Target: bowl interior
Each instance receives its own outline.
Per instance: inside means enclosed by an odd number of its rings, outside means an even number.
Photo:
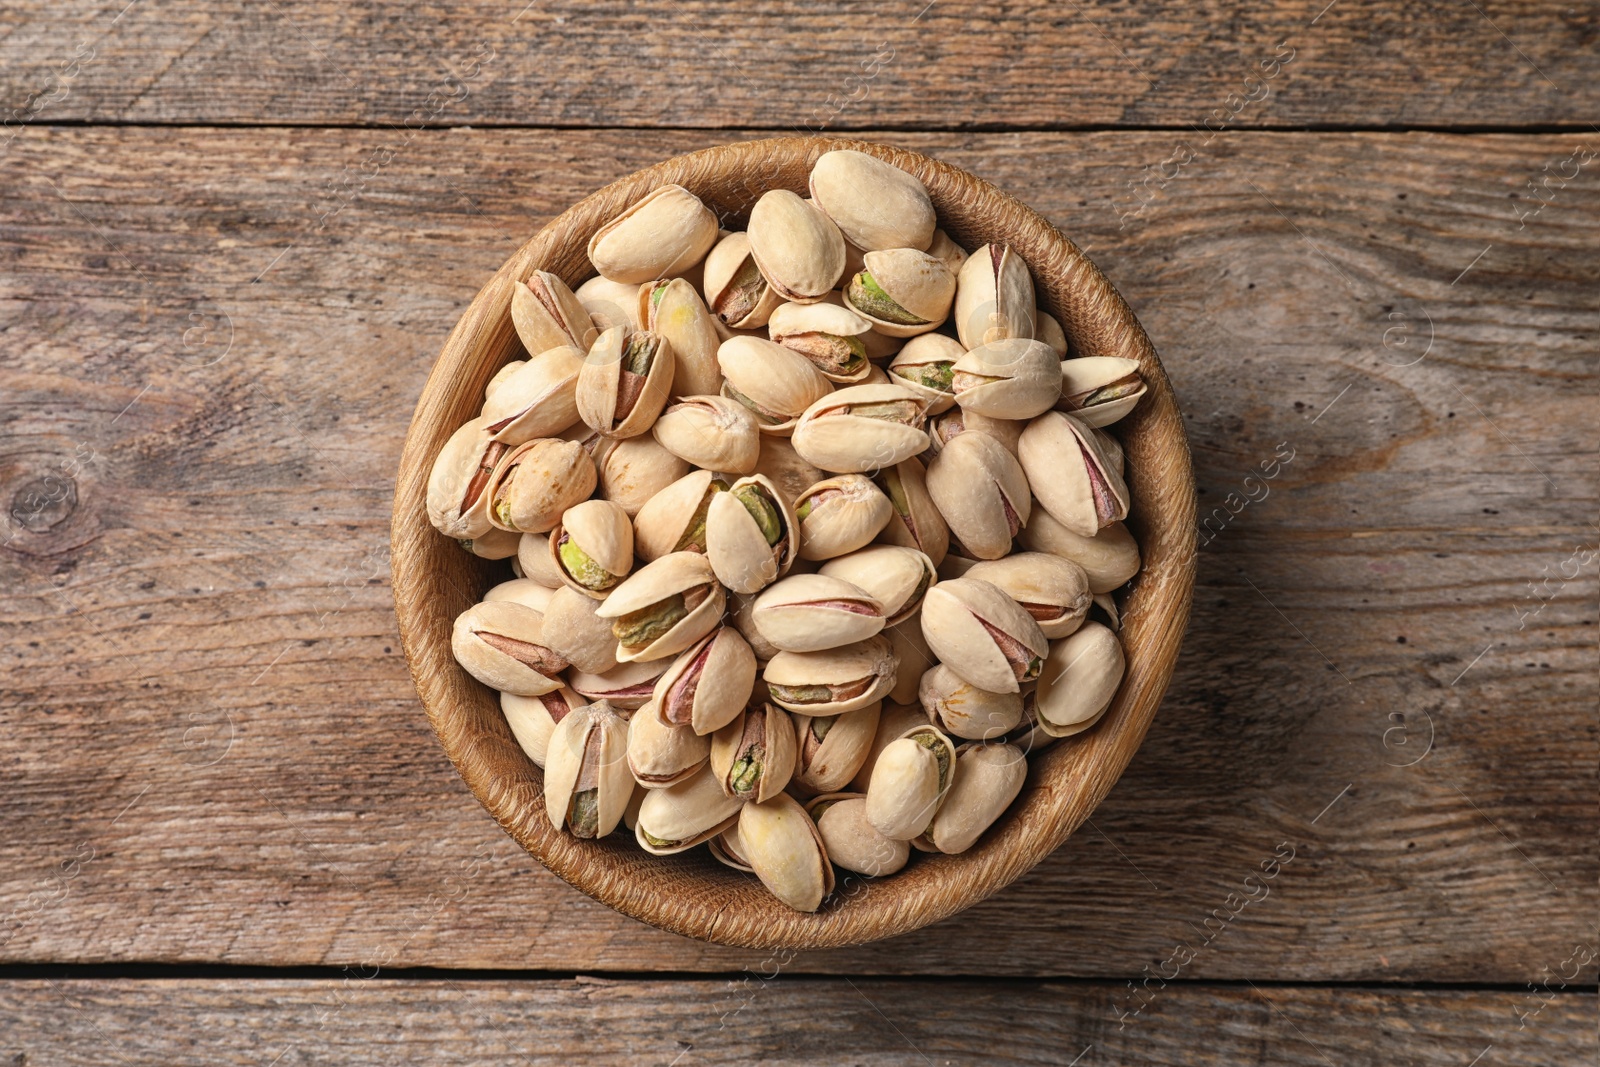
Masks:
[[[672,159],[603,188],[555,219],[512,256],[475,298],[445,344],[417,406],[398,472],[392,534],[393,585],[403,646],[419,693],[444,748],[474,793],[508,833],[558,876],[604,903],[642,921],[689,936],[736,946],[814,948],[860,943],[907,932],[956,913],[1005,886],[1059,846],[1103,798],[1138,748],[1169,681],[1190,608],[1195,554],[1195,499],[1188,447],[1172,390],[1144,330],[1100,271],[1042,217],[1011,197],[958,168],[898,148],[841,139],[782,138],[721,146]],[[970,851],[958,856],[923,855],[894,877],[876,880],[841,873],[837,892],[818,914],[797,914],[776,901],[754,879],[721,866],[700,849],[666,859],[645,854],[622,832],[598,842],[578,841],[554,829],[545,814],[540,772],[517,746],[494,695],[457,665],[450,652],[451,624],[491,584],[509,576],[506,564],[478,560],[432,530],[423,505],[432,461],[451,432],[478,413],[488,378],[507,361],[524,356],[508,315],[511,285],[537,269],[552,271],[574,287],[593,274],[585,249],[592,232],[650,189],[671,181],[692,190],[732,225],[742,226],[751,204],[768,188],[788,188],[804,195],[810,167],[820,153],[842,146],[869,152],[915,174],[926,184],[946,231],[967,249],[994,240],[1012,245],[1033,269],[1041,307],[1058,315],[1075,354],[1138,359],[1151,389],[1138,408],[1114,428],[1125,447],[1133,530],[1142,547],[1143,569],[1123,598],[1121,636],[1129,665],[1122,689],[1098,725],[1033,757],[1024,790],[1012,807]]]

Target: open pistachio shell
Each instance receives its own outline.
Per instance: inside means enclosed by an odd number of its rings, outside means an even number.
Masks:
[[[617,658],[620,663],[661,659],[685,650],[716,627],[725,605],[724,593],[704,555],[692,552],[673,552],[643,566],[613,590],[597,613],[611,620],[618,643]]]
[[[553,590],[564,585],[559,573],[552,565],[550,559],[547,533],[520,533],[516,559],[524,577]]]
[[[813,717],[798,715],[793,717],[796,734],[796,764],[793,781],[806,790],[822,793],[834,791],[846,785],[860,768],[872,746],[881,712],[881,703],[876,702],[861,709],[833,716]]]
[[[767,663],[762,676],[772,700],[790,710],[813,716],[838,714],[859,709],[883,698],[893,687],[897,665],[891,646],[883,636],[875,636],[859,643],[815,652],[779,652]]]
[[[1010,805],[1020,793],[1027,775],[1027,759],[1021,750],[1005,744],[965,745],[958,752],[954,783],[937,813],[927,836],[935,849],[946,854],[959,854],[970,848]]]
[[[710,764],[713,774],[727,796],[761,803],[781,793],[794,772],[796,750],[794,726],[787,713],[770,703],[755,702],[710,736]]]
[[[956,278],[944,260],[915,249],[899,248],[865,253],[865,269],[852,276],[844,289],[845,305],[872,323],[875,330],[888,336],[911,337],[935,330],[948,317],[956,291]]]
[[[576,403],[581,420],[594,431],[615,438],[633,437],[648,431],[666,402],[672,386],[677,361],[664,338],[648,331],[613,328],[602,333],[589,351],[579,375]]]
[[[635,831],[637,841],[644,850],[655,855],[668,855],[683,851],[726,832],[736,824],[743,801],[725,796],[710,769],[703,767],[691,776],[665,788],[648,790],[641,803]]]
[[[789,435],[799,417],[810,405],[830,393],[833,386],[808,359],[791,349],[758,337],[735,337],[722,343],[718,351],[718,363],[724,377],[721,394],[741,403],[753,412],[763,433]]]
[[[782,650],[794,652],[813,652],[849,644],[872,637],[882,629],[885,621],[883,605],[862,589],[846,581],[817,574],[800,574],[788,577],[767,588],[756,600],[752,613],[755,624],[769,643]]]
[[[583,698],[565,686],[536,696],[521,696],[504,692],[500,694],[501,709],[519,745],[537,767],[544,767],[550,737],[559,723],[570,711],[587,703]]]
[[[637,284],[686,272],[703,258],[716,240],[718,231],[717,217],[700,199],[679,185],[658,186],[598,230],[588,244],[588,256],[598,272],[614,281]]]
[[[459,539],[482,537],[494,528],[489,517],[489,488],[495,468],[502,462],[510,447],[495,440],[480,417],[465,423],[449,438],[437,457],[431,470],[426,501],[428,517],[433,526],[447,536]]]
[[[866,794],[866,816],[871,825],[883,836],[896,840],[911,840],[927,830],[951,787],[955,772],[956,754],[950,739],[933,727],[924,725],[913,729],[884,748],[875,762]]]
[[[1067,528],[1083,536],[1092,536],[1108,524],[1127,518],[1130,498],[1126,484],[1111,464],[1091,430],[1071,416],[1052,410],[1031,422],[1019,439],[1018,457],[1042,508]]]
[[[1006,245],[988,244],[972,253],[960,269],[954,312],[958,337],[967,349],[1009,338],[1034,338],[1036,310],[1033,282],[1026,263]]]
[[[1072,531],[1041,509],[1031,519],[1019,538],[1023,546],[1032,551],[1050,553],[1078,563],[1088,575],[1090,592],[1097,595],[1116,590],[1137,574],[1140,566],[1140,554],[1138,544],[1122,522],[1113,522],[1089,537]]]
[[[885,876],[901,870],[909,860],[910,846],[906,841],[889,839],[876,831],[867,818],[865,793],[836,793],[820,795],[807,803],[806,809],[815,821],[830,861],[844,870],[869,876]]]
[[[589,673],[575,668],[569,675],[568,681],[571,688],[588,700],[605,700],[618,710],[629,713],[636,712],[650,702],[656,684],[660,676],[671,664],[666,659],[653,661],[623,662],[603,673]]]
[[[635,788],[626,763],[627,722],[603,701],[572,710],[556,725],[548,744],[544,780],[545,807],[552,824],[580,838],[593,839],[608,836],[621,820]]]
[[[788,301],[815,302],[835,286],[843,272],[845,259],[844,239],[836,225],[820,210],[789,190],[773,189],[763,194],[751,210],[748,228],[750,252],[770,287]]]
[[[966,353],[953,366],[952,385],[956,401],[965,411],[998,419],[1027,420],[1050,409],[1061,395],[1060,362],[1048,345],[1031,339],[1013,338],[985,344]]]
[[[707,764],[710,752],[710,738],[696,734],[690,727],[668,724],[661,719],[652,705],[647,704],[629,719],[627,759],[630,772],[641,787],[648,789],[662,789],[688,778]]]
[[[583,368],[584,352],[579,348],[559,347],[536,354],[498,386],[493,395],[486,400],[482,412],[483,424],[494,439],[513,446],[536,438],[556,436],[579,421],[576,396],[579,375]]]
[[[489,398],[505,380],[527,364],[527,359],[509,361],[500,368],[485,386],[485,401]]]
[[[750,240],[747,232],[739,231],[724,236],[705,258],[704,291],[707,305],[717,322],[731,329],[756,329],[766,326],[773,311],[784,302],[784,297],[770,287],[750,252]]]
[[[545,271],[535,270],[526,281],[517,283],[513,288],[510,311],[514,326],[525,349],[532,356],[558,347],[569,347],[585,350],[592,344],[596,332],[589,314],[572,290],[557,276]]]
[[[808,560],[826,560],[852,552],[868,544],[894,518],[894,510],[887,497],[871,480],[859,474],[846,474],[822,480],[809,487],[796,498],[796,516],[799,524],[800,556]]]
[[[575,292],[575,296],[588,313],[596,330],[601,331],[620,326],[636,329],[645,328],[638,316],[638,284],[617,282],[600,275],[586,280]],[[586,351],[589,346],[585,345],[581,350]]]
[[[645,329],[663,338],[675,358],[671,395],[680,396],[715,393],[720,386],[720,373],[716,360],[716,352],[720,342],[712,317],[695,288],[684,278],[657,279],[640,286],[638,294],[638,316]]]
[[[739,836],[746,860],[769,891],[787,906],[802,912],[814,912],[834,889],[835,875],[816,825],[795,799],[785,794],[780,794],[765,802],[744,804],[739,816]]]
[[[982,433],[992,437],[1015,457],[1021,433],[1028,423],[1022,421],[993,418],[955,406],[936,418],[928,420],[928,432],[932,454],[937,455],[952,440],[965,432]]]
[[[910,339],[896,354],[887,367],[890,380],[909,388],[924,399],[930,416],[949,410],[955,402],[952,381],[955,363],[966,354],[957,340],[941,333],[927,333]]]
[[[860,382],[871,370],[866,337],[872,332],[872,324],[846,307],[826,301],[812,303],[784,303],[773,312],[768,324],[769,337],[774,342],[791,349],[806,358],[830,381],[842,383]]]
[[[1074,635],[1052,644],[1040,674],[1037,692],[1037,710],[1041,726],[1053,734],[1065,730],[1097,719],[1111,703],[1122,681],[1125,671],[1125,658],[1120,642],[1112,631],[1098,622],[1086,622]]]
[[[874,545],[828,561],[821,568],[818,574],[851,583],[865,591],[883,605],[888,625],[892,626],[904,621],[919,609],[925,592],[938,578],[930,558],[918,550],[895,545]]]
[[[999,588],[987,582],[969,578],[959,578],[938,583],[926,595],[921,613],[924,636],[936,656],[961,678],[982,689],[996,693],[1018,693],[1022,684],[1038,678],[1049,646],[1033,617]]]
[[[861,767],[848,785],[847,789],[864,795],[870,782],[871,773],[879,756],[888,745],[912,730],[929,725],[927,718],[914,696],[910,703],[887,701],[883,703],[873,742]],[[920,678],[921,668],[916,673]]]
[[[1040,309],[1036,311],[1036,316],[1034,337],[1049,346],[1059,359],[1066,360],[1069,350],[1069,345],[1060,321],[1054,316]]]
[[[1135,360],[1112,357],[1084,357],[1063,360],[1060,365],[1061,379],[1060,396],[1057,408],[1078,418],[1086,425],[1097,428],[1109,425],[1131,412],[1148,390]]]
[[[729,483],[719,478],[710,470],[691,471],[651,496],[634,518],[634,549],[641,559],[652,561],[672,552],[684,551],[705,552],[705,524],[711,498],[718,493],[727,491]]]
[[[651,436],[646,435],[617,440],[602,438],[594,450],[594,464],[598,477],[599,494],[602,498],[615,501],[631,516],[636,516],[648,500],[674,482],[690,473],[690,464],[669,451]]]
[[[537,438],[516,447],[501,460],[490,480],[488,492],[490,522],[499,529],[539,533],[551,531],[566,510],[587,498],[595,488],[596,472],[591,458],[578,443],[549,438]]]
[[[979,433],[964,433],[947,443],[927,468],[927,489],[952,534],[975,558],[996,559],[1010,552],[1013,539],[1029,520],[1033,504],[1029,483],[1017,459],[992,437]]]
[[[609,621],[597,615],[598,601],[582,592],[564,586],[552,592],[544,609],[544,642],[579,670],[595,674],[604,674],[618,666],[615,656],[616,644]]]
[[[917,704],[920,679],[923,672],[936,661],[921,631],[920,607],[902,622],[886,627],[883,634],[889,638],[898,664],[895,685],[886,698],[897,704]]]
[[[752,698],[757,671],[756,657],[749,644],[734,627],[722,626],[678,656],[657,681],[653,696],[657,713],[667,723],[692,729],[696,734],[707,735],[730,723]]]
[[[929,244],[925,251],[944,261],[952,273],[958,277],[968,257],[967,251],[959,245],[942,229],[935,229]]]
[[[835,150],[822,154],[813,166],[808,188],[817,205],[836,223],[846,239],[864,251],[899,248],[927,249],[936,225],[935,211],[925,187],[915,176],[873,156],[853,150]]]
[[[795,557],[797,549],[794,517],[789,505],[773,483],[761,475],[752,475],[734,482],[727,493],[716,494],[709,503],[706,519],[706,558],[719,581],[731,591],[747,594],[757,592],[787,572]]]
[[[608,500],[590,499],[569,507],[548,537],[551,563],[567,586],[593,599],[601,599],[629,573],[633,564],[633,529],[631,521],[620,505]]]
[[[1016,600],[1038,623],[1045,638],[1054,640],[1068,636],[1081,626],[1093,602],[1087,574],[1081,566],[1067,559],[1047,553],[1021,552],[997,560],[980,562],[966,571],[966,576],[990,582]]]
[[[754,470],[760,453],[762,439],[754,413],[741,403],[720,395],[690,395],[667,407],[656,420],[651,432],[660,444],[692,465],[706,470],[740,474],[747,474]]]
[[[895,514],[878,539],[890,544],[913,548],[923,552],[937,567],[945,557],[949,544],[949,528],[927,488],[925,469],[920,459],[914,457],[879,472],[873,479],[890,501]]]
[[[992,693],[968,683],[943,663],[924,672],[919,685],[919,700],[930,721],[953,736],[978,740],[989,740],[1005,736],[1021,722],[1023,699],[1019,693]]]
[[[893,384],[870,384],[843,387],[809,405],[794,426],[791,440],[796,450],[807,461],[823,469],[840,473],[877,471],[917,455],[927,447],[927,437],[922,427],[926,412],[926,400],[908,388]]]

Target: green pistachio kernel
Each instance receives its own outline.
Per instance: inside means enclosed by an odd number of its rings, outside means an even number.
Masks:
[[[654,346],[651,338],[645,336],[641,333],[636,333],[630,337],[624,356],[624,369],[634,374],[642,376],[648,374],[654,353]]]
[[[663,600],[617,618],[613,621],[613,634],[621,645],[627,648],[641,648],[660,638],[688,614],[683,595],[675,593]]]
[[[651,295],[651,304],[652,308],[658,307],[668,287],[668,283],[663,283],[656,286]]]
[[[813,738],[818,742],[823,741],[832,728],[836,721],[836,717],[819,717],[811,719],[810,728]]]
[[[783,525],[778,510],[759,486],[751,485],[741,487],[733,491],[734,495],[755,521],[767,543],[775,547],[782,539],[784,535]]]
[[[915,740],[917,744],[933,753],[937,763],[939,780],[941,787],[948,781],[950,766],[950,752],[948,746],[943,743],[943,739],[935,733],[925,731],[916,735]]]
[[[764,745],[754,745],[732,765],[729,776],[730,786],[736,796],[746,796],[755,792],[761,776],[765,754]]]
[[[910,511],[908,498],[903,483],[897,470],[890,469],[884,471],[882,475],[882,487],[885,491],[895,511],[902,516],[908,515]]]
[[[813,511],[814,503],[814,499],[808,498],[797,508],[796,515],[798,520],[802,521],[806,520]],[[470,542],[464,542],[464,547],[470,548]]]
[[[928,321],[914,315],[902,307],[882,289],[868,271],[862,271],[854,277],[849,288],[850,303],[874,318],[901,325],[922,325]]]
[[[770,412],[762,408],[752,399],[741,393],[725,381],[724,387],[728,396],[751,410],[759,421],[767,424],[773,425],[787,421],[787,417]]]
[[[568,825],[574,835],[580,838],[593,838],[597,835],[599,819],[598,804],[598,790],[591,789],[573,793],[570,803],[568,814]]]
[[[641,834],[648,843],[654,847],[661,848],[669,848],[674,847],[680,843],[679,841],[667,840],[661,839],[651,834],[647,831],[640,830]]]
[[[928,364],[908,365],[892,368],[896,375],[929,388],[949,393],[953,390],[952,381],[954,372],[952,363],[943,361]]]
[[[714,496],[729,489],[729,483],[721,479],[714,479],[709,485],[690,521],[675,547],[674,551],[694,551],[704,553],[706,545],[706,524],[709,505]]]
[[[819,704],[831,702],[833,698],[831,687],[824,685],[806,685],[788,686],[769,683],[768,688],[773,697],[784,702],[796,704]]]
[[[1043,658],[1035,656],[1029,659],[1024,675],[1019,681],[1025,682],[1034,680],[1038,678],[1042,670]]]
[[[563,540],[558,547],[558,554],[567,573],[577,582],[587,588],[595,590],[603,590],[614,586],[619,580],[619,576],[611,573],[595,561],[576,544],[570,540]]]

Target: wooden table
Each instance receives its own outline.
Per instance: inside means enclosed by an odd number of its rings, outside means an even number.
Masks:
[[[1566,1065],[1594,1062],[1597,931],[1597,343],[1600,271],[1600,12],[1590,3],[1117,4],[562,3],[432,4],[18,0],[0,13],[3,101],[0,273],[0,657],[0,1063],[909,1063]],[[940,927],[860,949],[798,956],[723,950],[654,931],[596,905],[543,871],[497,830],[442,757],[415,700],[395,633],[385,559],[393,472],[414,399],[453,320],[507,254],[562,207],[631,169],[708,144],[795,130],[847,130],[937,155],[1017,193],[1090,251],[1144,319],[1184,402],[1206,522],[1193,624],[1169,698],[1132,767],[1082,832],[1012,889]]]

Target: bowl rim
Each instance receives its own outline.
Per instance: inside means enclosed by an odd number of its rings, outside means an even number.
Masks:
[[[848,138],[784,137],[730,143],[676,156],[612,182],[566,209],[521,246],[480,289],[452,329],[418,399],[397,473],[391,534],[391,569],[397,621],[408,667],[433,729],[465,783],[506,832],[553,873],[598,901],[650,925],[692,938],[744,948],[816,949],[860,944],[912,931],[953,915],[1007,886],[1054,851],[1097,807],[1136,753],[1170,681],[1191,607],[1197,550],[1195,491],[1190,454],[1175,396],[1153,346],[1137,318],[1098,267],[1038,212],[961,168],[906,149]],[[987,232],[1017,247],[1033,271],[1042,306],[1053,310],[1079,355],[1119,355],[1139,361],[1150,391],[1122,425],[1134,511],[1128,522],[1140,544],[1141,568],[1124,598],[1122,635],[1128,670],[1112,704],[1093,728],[1032,757],[1024,791],[977,845],[959,856],[926,855],[893,877],[873,880],[840,874],[840,890],[815,914],[792,912],[750,879],[709,861],[654,857],[614,842],[580,842],[554,829],[545,815],[539,773],[512,737],[493,694],[458,666],[450,653],[449,622],[488,576],[486,563],[448,546],[425,517],[426,483],[435,453],[460,422],[462,398],[479,397],[492,372],[520,350],[508,317],[511,287],[537,269],[551,270],[572,284],[594,273],[583,250],[595,228],[657,186],[673,182],[697,191],[740,174],[747,194],[786,184],[751,185],[750,174],[774,176],[840,147],[868,153],[919,176],[937,203],[958,194],[982,206]]]

